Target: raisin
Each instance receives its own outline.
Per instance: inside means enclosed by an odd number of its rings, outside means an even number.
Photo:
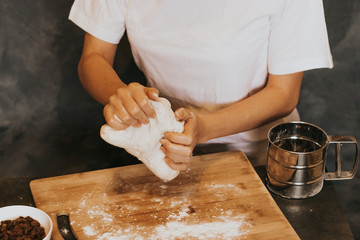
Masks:
[[[0,226],[0,240],[42,240],[45,236],[45,231],[43,227],[41,226],[39,222],[28,216],[26,217],[20,217],[14,220],[7,220],[1,221]]]

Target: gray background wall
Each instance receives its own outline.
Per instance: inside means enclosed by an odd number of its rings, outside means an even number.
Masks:
[[[313,70],[305,74],[299,106],[299,110],[302,120],[313,123],[321,127],[330,135],[354,135],[360,143],[360,2],[355,0],[324,0],[326,18],[328,27],[329,38],[335,66],[332,70]],[[360,239],[360,177],[359,170],[356,178],[350,181],[343,181],[335,182],[335,186],[343,207],[346,212],[356,239]],[[353,149],[351,146],[345,147],[342,156],[349,170],[353,157],[352,153]]]
[[[44,177],[138,163],[138,161],[120,149],[114,148],[101,140],[99,136],[99,128],[104,122],[102,115],[102,106],[89,97],[82,88],[77,78],[76,67],[81,51],[83,32],[66,19],[72,3],[71,0],[54,1],[36,0],[0,0],[0,177],[33,176]],[[360,2],[355,0],[324,0],[329,35],[335,66],[332,70],[323,69],[310,71],[305,74],[299,108],[302,120],[317,124],[329,134],[354,135],[360,142]],[[355,236],[360,240],[360,174],[354,180],[335,183],[340,199],[349,219]],[[136,68],[132,60],[130,51],[126,38],[121,42],[119,50],[120,56],[116,60],[118,66],[117,71],[126,81],[138,80],[144,83],[143,75]],[[347,147],[342,157],[349,163],[352,157],[350,153],[352,149]]]

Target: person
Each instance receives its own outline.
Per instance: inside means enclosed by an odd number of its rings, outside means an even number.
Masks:
[[[210,0],[206,1],[180,0],[167,1],[160,0],[75,0],[68,18],[85,31],[85,35],[82,55],[78,67],[79,77],[82,84],[92,97],[104,105],[103,113],[107,124],[118,131],[131,126],[138,127],[149,122],[156,115],[149,100],[157,100],[159,96],[167,98],[171,103],[177,119],[185,122],[184,133],[166,133],[161,141],[166,163],[175,170],[185,170],[190,162],[194,149],[218,149],[232,150],[237,149],[243,151],[254,165],[264,164],[267,131],[276,123],[300,119],[296,108],[299,98],[304,71],[319,68],[332,68],[333,64],[328,39],[322,0]],[[148,86],[144,86],[135,82],[126,85],[114,71],[113,65],[118,43],[126,32],[136,64],[146,77]]]

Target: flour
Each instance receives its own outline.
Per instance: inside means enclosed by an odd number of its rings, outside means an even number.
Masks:
[[[192,224],[187,224],[182,222],[176,221],[167,222],[165,225],[157,227],[155,230],[156,234],[149,239],[179,239],[177,238],[185,239],[189,238],[204,239],[228,239],[237,238],[245,235],[249,230],[244,230],[245,225],[246,226],[245,222],[241,219],[236,220],[232,220],[226,218],[222,218],[224,219],[218,221],[206,223]]]
[[[126,239],[157,239],[161,240],[176,239],[237,239],[246,235],[249,231],[250,225],[244,220],[242,216],[235,217],[227,216],[221,216],[212,222],[198,223],[189,223],[183,218],[189,215],[185,214],[174,218],[178,220],[168,221],[162,225],[147,230],[150,234],[145,237],[139,235],[139,232],[144,233],[141,226],[134,225],[124,229],[122,228],[117,229],[115,226],[110,229],[111,231],[105,233],[101,233],[92,226],[83,227],[84,233],[88,236],[95,237],[91,239],[99,240]]]
[[[101,220],[107,222],[111,222],[113,221],[113,217],[112,215],[105,212],[107,210],[101,209],[89,209],[91,210],[87,210],[89,211],[87,212],[90,217],[90,218],[94,218],[94,216],[102,216]]]
[[[93,236],[97,235],[97,233],[92,226],[86,226],[82,228],[84,229],[83,230],[85,234],[89,236]],[[74,224],[74,222],[71,223]]]
[[[171,213],[168,217],[167,219],[170,220],[175,220],[179,221],[183,219],[184,218],[189,216],[189,214],[185,209],[185,211],[183,210],[181,211],[180,211],[177,213]]]
[[[211,191],[215,189],[226,190],[226,191],[231,188],[234,191],[242,191],[239,187],[233,184],[209,184],[208,187]]]
[[[160,240],[177,239],[237,239],[246,235],[249,231],[250,226],[243,218],[243,216],[231,217],[233,216],[219,216],[217,219],[210,222],[200,223],[189,223],[183,218],[189,215],[185,214],[175,218],[179,220],[168,221],[162,225],[147,230],[149,234],[145,237],[139,235],[139,232],[143,234],[142,227],[135,225],[124,229],[113,227],[110,232],[102,233],[97,232],[93,227],[89,226],[84,227],[83,230],[86,235],[96,237],[95,240],[136,239],[142,240],[145,239],[158,239]]]
[[[92,193],[85,195],[80,199],[78,209],[72,212],[73,219],[77,217],[84,221],[70,221],[75,229],[80,229],[85,236],[84,239],[99,240],[120,240],[124,239],[139,240],[151,239],[158,240],[181,239],[237,239],[245,237],[249,232],[252,226],[246,220],[246,215],[240,213],[235,209],[226,208],[222,203],[223,198],[216,193],[228,191],[234,193],[234,198],[241,198],[241,189],[237,186],[233,184],[208,184],[206,187],[212,202],[208,202],[206,207],[198,204],[197,199],[185,193],[179,196],[174,196],[169,199],[156,196],[151,196],[151,201],[153,204],[139,208],[139,202],[130,200],[122,202],[111,201],[110,196],[105,194],[100,196]],[[92,206],[92,202],[94,198],[104,204]],[[171,190],[173,186],[161,184],[162,188]],[[142,218],[143,212],[148,212],[146,219]],[[145,193],[140,191],[138,194],[144,194],[143,197],[150,197]],[[86,226],[81,225],[82,222],[89,222]],[[142,197],[137,196],[137,199]]]

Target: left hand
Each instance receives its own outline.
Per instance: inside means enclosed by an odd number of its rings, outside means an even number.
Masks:
[[[197,142],[198,138],[198,119],[196,115],[192,112],[183,108],[181,108],[177,110],[176,109],[175,114],[176,118],[181,121],[185,121],[184,129],[183,133],[167,132],[164,135],[164,137],[161,141],[162,145],[161,150],[166,154],[165,161],[169,166],[169,167],[175,170],[186,170],[189,164],[192,157],[193,150]]]

